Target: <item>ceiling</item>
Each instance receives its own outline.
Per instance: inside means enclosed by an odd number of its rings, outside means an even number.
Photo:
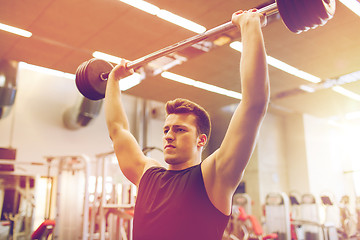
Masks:
[[[131,60],[133,60],[195,35],[194,33],[116,0],[0,0],[0,22],[33,32],[32,37],[26,39],[0,30],[0,58],[21,61],[70,73],[74,73],[81,63],[91,58],[95,50]],[[339,2],[336,2],[336,12],[333,18],[325,25],[300,34],[295,34],[288,30],[280,19],[273,19],[263,30],[268,55],[276,58],[294,67],[326,80],[337,78],[342,75],[360,70],[360,18]],[[312,93],[297,90],[300,85],[311,83],[269,66],[271,86],[271,111],[305,113],[324,118],[334,116],[342,117],[346,112],[360,111],[360,103],[329,89],[322,89]],[[187,61],[170,69],[169,71],[197,80],[235,91],[241,91],[238,70],[239,61],[241,54],[225,44],[203,54],[192,54]],[[233,12],[239,9],[248,9],[269,4],[266,0],[198,0],[186,1],[164,0],[148,0],[148,2],[202,25],[209,29],[229,21]],[[158,76],[149,76],[134,88],[125,92],[129,94],[163,102],[178,97],[188,98],[201,104],[212,111],[238,102],[238,100],[212,93],[168,80]],[[341,85],[347,89],[360,95],[360,81]],[[241,40],[237,31],[225,34],[235,40]]]

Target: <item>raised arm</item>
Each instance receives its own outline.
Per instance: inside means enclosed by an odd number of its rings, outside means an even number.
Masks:
[[[112,139],[115,153],[122,171],[127,178],[133,183],[138,186],[141,177],[145,170],[152,165],[157,165],[155,160],[146,157],[141,150],[141,149],[136,140],[129,130],[129,123],[121,99],[121,93],[119,84],[119,80],[132,74],[134,70],[126,70],[126,61],[122,60],[120,64],[115,67],[111,72],[107,81],[107,85],[105,95],[105,113],[106,121],[110,137]]]
[[[243,50],[240,62],[240,75],[242,90],[242,99],[235,112],[231,120],[223,141],[216,156],[216,160],[221,167],[221,178],[225,178],[229,187],[235,190],[241,179],[244,170],[251,156],[255,146],[260,127],[266,112],[269,100],[269,82],[265,48],[261,27],[265,20],[262,15],[251,10],[245,12],[241,11],[234,13],[232,19],[233,23],[240,28],[243,46]]]
[[[240,11],[233,14],[232,21],[240,28],[243,46],[243,50],[240,62],[240,75],[242,90],[242,99],[235,112],[231,120],[223,141],[216,156],[216,160],[221,167],[221,176],[228,184],[229,188],[234,190],[239,184],[245,168],[253,152],[260,127],[265,115],[268,105],[270,93],[269,92],[269,81],[265,47],[261,28],[265,21],[264,16],[252,10],[246,12]]]
[[[203,164],[203,171],[205,184],[209,193],[209,197],[217,207],[225,213],[229,213],[231,204],[231,198],[241,180],[245,168],[251,156],[255,146],[260,127],[266,112],[269,100],[269,82],[265,48],[261,28],[266,20],[264,16],[254,10],[248,11],[239,11],[234,13],[232,17],[232,22],[237,25],[241,32],[243,46],[243,50],[240,63],[240,75],[242,90],[242,99],[233,115],[223,141],[219,149],[205,160]]]

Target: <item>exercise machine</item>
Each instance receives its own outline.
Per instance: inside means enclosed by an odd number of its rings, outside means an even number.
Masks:
[[[265,205],[265,224],[266,232],[277,233],[279,240],[291,240],[290,212],[290,207],[289,198],[287,194],[283,192],[275,192],[266,194]]]

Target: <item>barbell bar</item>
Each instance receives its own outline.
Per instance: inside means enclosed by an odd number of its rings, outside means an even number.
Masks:
[[[324,25],[328,20],[332,18],[335,12],[335,0],[276,0],[275,2],[264,7],[257,11],[267,16],[279,13],[283,22],[289,30],[297,34]],[[112,64],[104,60],[93,58],[81,64],[76,71],[76,85],[81,94],[87,98],[93,100],[99,100],[105,97],[106,83],[109,73],[114,68]],[[126,69],[137,69],[149,62],[161,57],[182,49],[209,38],[236,28],[236,26],[230,21],[199,34],[154,52],[128,63]]]

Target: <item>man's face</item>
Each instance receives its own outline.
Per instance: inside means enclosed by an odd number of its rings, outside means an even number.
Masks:
[[[195,115],[188,113],[184,113],[180,114],[171,114],[166,118],[164,128],[163,142],[164,150],[164,157],[166,162],[171,165],[185,164],[188,163],[192,164],[196,160],[199,143],[199,137],[197,132],[196,123],[196,119]]]

